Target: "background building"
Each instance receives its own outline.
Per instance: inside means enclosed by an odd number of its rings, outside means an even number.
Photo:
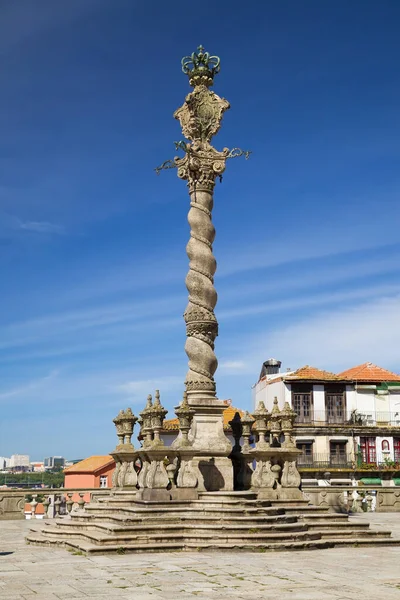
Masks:
[[[65,465],[65,458],[60,456],[55,456],[53,457],[46,457],[44,460],[44,466],[45,470],[63,469]]]
[[[10,458],[0,456],[0,471],[3,470],[8,469],[10,465]]]
[[[112,476],[115,469],[115,460],[109,455],[103,456],[92,456],[65,469],[64,474],[65,476],[64,487],[71,489],[100,488],[112,488]],[[85,495],[85,501],[89,501],[90,497],[90,493]],[[76,493],[72,499],[76,501],[80,498]]]
[[[9,468],[15,471],[21,470],[20,471],[30,470],[30,460],[29,455],[28,455],[14,454],[16,455],[12,455],[10,459]]]
[[[304,452],[298,461],[304,470],[316,470],[324,469],[346,471],[348,476],[355,476],[362,479],[391,480],[391,484],[397,483],[395,475],[400,469],[400,376],[372,363],[365,363],[336,374],[309,366],[284,373],[280,371],[281,362],[271,359],[263,364],[259,380],[253,389],[254,407],[262,400],[270,411],[275,396],[281,406],[286,400],[297,413],[295,436],[297,445]]]

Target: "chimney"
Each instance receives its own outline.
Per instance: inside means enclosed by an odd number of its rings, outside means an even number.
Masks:
[[[260,379],[265,376],[276,374],[280,373],[281,361],[277,360],[273,358],[269,359],[263,363],[260,375]]]

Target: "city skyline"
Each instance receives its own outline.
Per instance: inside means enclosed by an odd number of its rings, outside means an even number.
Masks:
[[[400,332],[399,241],[399,85],[397,71],[399,6],[391,2],[369,2],[323,6],[319,2],[267,4],[261,14],[236,1],[217,5],[230,27],[222,27],[219,19],[204,21],[180,0],[172,8],[160,2],[138,7],[128,0],[70,1],[60,12],[52,2],[44,0],[39,10],[27,2],[4,4],[0,21],[3,92],[0,102],[4,133],[0,141],[3,171],[0,193],[0,268],[5,282],[0,319],[0,455],[9,456],[13,448],[36,457],[49,455],[55,446],[63,457],[109,453],[115,444],[112,419],[122,407],[140,411],[148,394],[159,388],[170,419],[182,396],[187,360],[184,352],[185,330],[182,315],[186,302],[187,191],[172,170],[157,177],[153,168],[177,154],[172,143],[180,138],[180,129],[172,114],[190,90],[179,61],[199,44],[221,57],[221,71],[214,90],[232,103],[215,144],[218,148],[239,146],[252,151],[251,160],[230,162],[215,195],[217,317],[221,327],[215,350],[220,364],[216,374],[218,396],[241,408],[251,409],[251,385],[256,382],[262,362],[271,356],[283,361],[283,369],[312,364],[335,372],[369,360],[398,373],[396,342]]]

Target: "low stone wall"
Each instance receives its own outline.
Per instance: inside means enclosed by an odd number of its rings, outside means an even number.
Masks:
[[[375,508],[376,512],[400,512],[400,487],[390,487],[368,486],[357,487],[339,486],[329,486],[323,487],[316,486],[314,487],[303,487],[303,492],[313,505],[317,506],[328,507],[331,512],[347,512],[347,502],[344,491],[351,495],[355,490],[358,492],[376,492],[376,501]]]
[[[82,492],[86,494],[90,494],[91,500],[101,495],[106,495],[111,491],[108,489],[101,489],[93,488],[77,489],[55,488],[49,489],[45,488],[23,489],[14,489],[0,488],[0,520],[9,520],[24,519],[24,508],[26,500],[25,499],[28,494],[34,494],[48,496],[56,494],[57,495],[65,495],[68,493],[77,493]]]

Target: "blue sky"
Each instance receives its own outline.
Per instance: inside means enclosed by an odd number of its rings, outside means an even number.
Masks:
[[[219,336],[216,347],[220,365],[216,375],[219,397],[232,399],[235,406],[251,408],[251,385],[256,382],[262,361],[272,356],[282,360],[284,368],[310,364],[335,371],[369,360],[399,372],[400,252],[399,226],[400,154],[399,3],[394,0],[338,2],[284,0],[277,2],[202,1],[201,10],[180,0],[173,3],[126,0],[2,1],[0,8],[0,165],[0,270],[2,284],[0,322],[0,456],[27,452],[36,460],[56,453],[72,458],[109,452],[116,444],[112,419],[122,406],[140,411],[148,393],[159,387],[170,417],[182,394],[187,360],[184,351],[185,331],[182,317],[187,295],[185,288],[188,196],[184,185],[172,170],[156,177],[153,168],[176,153],[172,144],[182,136],[172,114],[190,90],[179,61],[201,44],[221,58],[221,71],[214,90],[232,103],[214,145],[252,149],[251,160],[232,160],[215,194],[215,210]]]

